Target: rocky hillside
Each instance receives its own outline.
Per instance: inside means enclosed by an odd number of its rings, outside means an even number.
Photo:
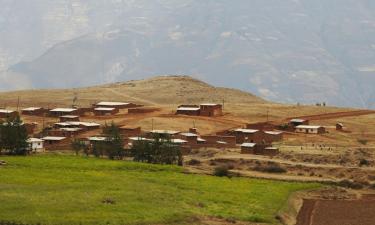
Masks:
[[[273,101],[310,103],[321,102],[337,105],[375,108],[375,41],[375,2],[371,0],[240,0],[236,1],[220,0],[197,1],[193,0],[161,0],[157,1],[139,0],[38,0],[24,1],[0,0],[0,66],[4,71],[0,76],[0,89],[57,87],[61,88],[93,85],[102,83],[144,78],[160,74],[188,74],[216,85],[243,89]]]

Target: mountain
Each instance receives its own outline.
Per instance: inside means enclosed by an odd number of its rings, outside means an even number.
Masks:
[[[0,93],[0,106],[9,107],[15,107],[19,104],[20,107],[40,106],[47,107],[68,106],[72,104],[73,98],[77,98],[77,104],[83,107],[87,107],[99,101],[112,101],[133,102],[139,104],[144,104],[150,106],[164,105],[169,107],[173,105],[188,104],[215,103],[220,103],[241,104],[246,104],[250,106],[253,104],[268,104],[269,102],[249,93],[234,89],[216,87],[196,79],[186,76],[158,76],[152,78],[140,80],[136,80],[89,87],[69,89],[50,89],[26,90]]]
[[[62,88],[94,85],[111,82],[145,78],[160,74],[187,74],[215,85],[236,88],[254,93],[262,97],[273,101],[310,103],[323,102],[333,105],[375,108],[375,2],[370,0],[238,0],[234,2],[227,0],[160,0],[156,1],[140,0],[38,0],[24,1],[0,0],[0,66],[4,71],[0,76],[0,88],[4,90],[22,88]]]

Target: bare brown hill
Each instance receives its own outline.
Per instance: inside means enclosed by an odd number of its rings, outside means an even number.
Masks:
[[[224,101],[230,103],[262,103],[266,101],[247,92],[227,88],[215,87],[203,82],[187,76],[159,76],[149,79],[123,82],[91,87],[71,89],[49,89],[31,90],[8,92],[0,93],[0,107],[17,107],[19,98],[20,103],[20,107],[35,105],[40,106],[71,105],[75,96],[77,97],[76,105],[87,106],[100,100],[123,101],[135,102],[140,104],[153,105],[198,104],[204,102],[212,102],[221,103]]]

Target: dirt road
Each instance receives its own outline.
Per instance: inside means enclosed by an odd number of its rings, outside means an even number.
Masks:
[[[364,115],[375,114],[375,110],[359,110],[355,111],[349,111],[341,112],[329,113],[313,115],[309,115],[297,117],[297,118],[302,119],[313,121],[314,120],[318,120],[335,119],[345,117],[361,116]],[[286,120],[295,119],[293,118],[289,118]]]

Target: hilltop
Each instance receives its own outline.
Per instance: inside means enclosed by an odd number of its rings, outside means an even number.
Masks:
[[[135,102],[139,104],[152,105],[198,104],[204,102],[213,102],[222,103],[224,101],[230,103],[265,103],[266,101],[256,96],[249,93],[234,89],[215,87],[206,83],[188,76],[158,76],[153,78],[140,80],[135,80],[90,87],[70,89],[51,89],[29,90],[0,93],[0,106],[16,107],[19,98],[21,107],[33,106],[40,106],[49,107],[61,105],[71,105],[73,101],[74,96],[77,96],[77,104],[82,107],[88,106],[96,102],[101,100],[124,101]]]

